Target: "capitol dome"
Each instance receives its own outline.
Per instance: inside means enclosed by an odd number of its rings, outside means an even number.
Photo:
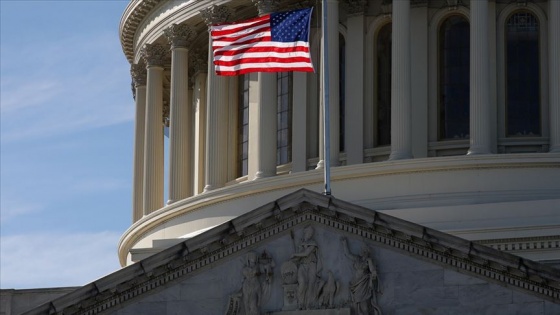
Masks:
[[[318,192],[324,191],[323,97],[322,74],[329,73],[330,163],[332,195],[339,199],[523,257],[556,265],[560,263],[560,57],[560,19],[557,1],[472,1],[432,0],[390,1],[328,0],[328,65],[322,65],[321,6],[314,1],[233,0],[184,0],[180,1],[134,0],[127,7],[120,24],[120,37],[124,53],[131,65],[136,111],[132,223],[119,242],[119,257],[123,267],[154,254],[281,197],[303,188]],[[239,21],[268,13],[315,6],[309,38],[315,72],[250,73],[227,77],[215,75],[208,31],[211,24]]]

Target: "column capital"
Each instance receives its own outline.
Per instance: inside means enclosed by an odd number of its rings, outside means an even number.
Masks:
[[[358,14],[363,14],[366,12],[368,5],[368,1],[366,0],[345,0],[348,9],[348,13],[353,15]]]
[[[279,1],[277,0],[252,0],[252,1],[257,8],[259,13],[259,15],[264,15],[273,12],[277,11],[279,8]]]
[[[164,34],[167,38],[172,50],[173,49],[179,47],[185,48],[190,45],[192,41],[195,37],[196,33],[192,27],[188,25],[184,24],[172,24],[171,26],[164,30]]]
[[[134,87],[143,86],[145,86],[147,82],[147,71],[145,65],[141,64],[132,64],[131,67],[130,71],[133,82]]]
[[[168,49],[162,45],[158,44],[145,44],[140,53],[142,58],[143,58],[148,67],[151,66],[163,66],[168,52]]]
[[[232,14],[232,10],[228,7],[223,5],[213,5],[209,7],[200,11],[201,16],[206,24],[209,26],[213,24],[226,22]]]
[[[208,63],[207,54],[203,54],[200,50],[194,50],[196,51],[192,51],[189,55],[192,65],[193,69],[195,73],[201,72],[207,72],[208,70]]]
[[[390,16],[392,13],[392,2],[389,0],[382,0],[381,5],[381,14],[385,16]]]

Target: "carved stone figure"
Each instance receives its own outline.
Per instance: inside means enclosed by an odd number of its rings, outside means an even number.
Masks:
[[[273,277],[273,269],[275,265],[274,261],[270,255],[265,251],[260,256],[254,252],[248,252],[242,270],[243,280],[241,290],[231,295],[229,299],[227,308],[226,315],[235,315],[239,314],[250,315],[257,315],[261,314],[261,307],[267,300],[270,295]]]
[[[298,303],[298,308],[302,310],[315,308],[318,295],[318,281],[320,278],[320,274],[322,267],[318,246],[316,242],[313,238],[314,231],[312,227],[309,226],[303,229],[303,236],[298,248],[294,243],[294,245],[299,250],[291,257],[298,262],[298,270],[297,277],[298,287],[297,291]]]
[[[247,259],[246,264],[242,271],[244,278],[242,286],[243,305],[245,311],[245,315],[259,315],[259,311],[262,300],[262,291],[261,286],[259,279],[260,272],[257,259],[257,254],[253,252],[247,253]]]
[[[349,282],[349,287],[356,314],[361,315],[370,315],[368,314],[382,315],[381,310],[377,302],[377,294],[381,292],[376,268],[372,258],[370,256],[369,250],[364,244],[364,246],[360,255],[355,255],[351,254],[348,248],[347,242],[345,238],[340,238],[345,256],[349,258],[353,263],[354,275],[353,279]]]
[[[334,308],[334,298],[336,294],[339,290],[340,285],[339,282],[335,281],[332,271],[329,271],[326,283],[321,287],[319,297],[319,303],[322,308]]]

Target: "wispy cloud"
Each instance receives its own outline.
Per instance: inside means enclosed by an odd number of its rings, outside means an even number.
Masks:
[[[29,288],[36,288],[58,286],[79,286],[91,282],[120,268],[118,262],[116,245],[120,236],[117,232],[108,232],[65,234],[56,233],[17,235],[2,237],[0,252],[2,258],[0,272],[0,285],[2,289],[14,288],[18,289]]]
[[[41,212],[43,208],[41,205],[35,203],[31,203],[25,200],[16,200],[8,197],[4,195],[0,201],[1,214],[0,217],[0,223],[5,224],[15,218]]]
[[[1,111],[3,115],[16,110],[20,110],[24,108],[42,104],[52,100],[62,92],[61,86],[57,84],[57,82],[43,80],[42,79],[35,82],[11,82],[7,80],[3,80],[2,85],[2,91],[6,96],[2,98],[2,104]]]
[[[77,36],[57,39],[47,44],[40,50],[16,46],[4,46],[2,50],[14,59],[5,67],[6,62],[3,62],[2,80],[1,85],[2,141],[8,142],[36,138],[42,138],[54,135],[113,125],[133,120],[134,109],[130,91],[130,78],[128,74],[128,65],[124,58],[114,34],[98,34],[94,37]],[[12,50],[21,50],[21,55],[15,55]],[[26,63],[25,67],[17,68],[19,63]],[[37,43],[31,43],[35,48]]]

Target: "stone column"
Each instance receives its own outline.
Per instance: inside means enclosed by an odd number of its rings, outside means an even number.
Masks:
[[[365,18],[364,13],[367,9],[367,1],[363,0],[347,0],[348,4],[347,33],[346,48],[347,52],[346,59],[346,92],[345,137],[346,165],[359,164],[363,163],[364,141],[364,81],[365,75],[364,71],[365,57]]]
[[[328,48],[329,61],[328,66],[321,62],[321,73],[325,73],[325,67],[328,67],[329,79],[329,104],[325,104],[322,100],[323,112],[325,107],[329,110],[330,118],[330,167],[339,165],[340,133],[340,124],[339,120],[340,114],[339,81],[339,34],[338,27],[339,23],[338,0],[327,0],[328,40],[328,47],[324,47],[324,34],[322,34],[322,51]],[[317,169],[324,168],[324,145],[320,145],[319,160]],[[323,143],[324,133],[324,117],[322,113],[319,126],[321,138],[319,143]],[[321,81],[322,88],[321,99],[323,99],[324,92],[324,82]]]
[[[204,191],[210,191],[224,186],[227,180],[227,173],[228,157],[227,153],[228,117],[228,78],[216,75],[213,63],[212,42],[211,36],[209,36],[208,70],[207,99],[206,165],[205,168],[205,184]],[[231,13],[230,9],[225,6],[220,6],[214,5],[200,11],[202,17],[208,26],[218,23],[225,22]]]
[[[549,65],[549,92],[550,114],[550,152],[555,153],[560,153],[560,70],[560,1],[554,0],[549,0],[549,17],[548,21],[549,25],[549,55],[548,59]]]
[[[206,103],[207,91],[206,87],[208,64],[207,66],[207,61],[200,53],[194,53],[190,55],[193,62],[195,73],[193,77],[194,81],[193,95],[194,123],[195,124],[194,131],[194,193],[197,194],[202,193],[205,185],[205,170],[206,124],[206,115],[207,108]]]
[[[293,75],[292,122],[292,165],[291,172],[299,172],[307,170],[307,138],[309,133],[307,130],[307,121],[309,116],[307,112],[309,87],[307,83],[307,74],[302,72],[294,72]]]
[[[411,74],[410,51],[410,0],[393,1],[392,10],[393,19],[392,24],[392,62],[391,69],[392,73],[391,80],[391,152],[388,160],[408,159],[412,158],[411,149]]]
[[[136,114],[135,119],[133,168],[132,197],[133,223],[137,221],[144,215],[143,204],[144,167],[144,143],[145,131],[146,93],[146,87],[147,73],[145,65],[139,64],[133,64],[131,67],[131,74],[135,91]]]
[[[256,165],[257,169],[253,179],[265,178],[276,175],[277,155],[277,97],[278,93],[277,88],[277,73],[272,73],[258,72],[258,100],[257,107],[253,111],[250,107],[250,116],[255,113],[256,119],[251,119],[251,123],[248,128],[257,128],[255,141],[249,140],[249,146],[256,146]],[[278,0],[253,0],[253,3],[257,6],[260,16],[276,11],[278,8]],[[250,147],[249,151],[253,151]]]
[[[192,147],[191,104],[189,104],[188,71],[188,57],[189,51],[187,47],[194,37],[195,33],[190,26],[174,24],[163,32],[171,45],[171,75],[170,98],[170,112],[169,135],[170,142],[169,155],[169,198],[166,204],[170,204],[188,197],[192,195],[192,162],[191,157]]]
[[[471,1],[470,42],[470,144],[468,155],[487,154],[491,153],[490,102],[489,50],[488,25],[488,0]]]
[[[163,80],[164,60],[167,50],[163,46],[155,44],[146,44],[142,49],[141,54],[147,66],[146,118],[145,133],[144,168],[144,199],[143,206],[145,215],[163,207],[164,175],[164,159],[163,126]]]

